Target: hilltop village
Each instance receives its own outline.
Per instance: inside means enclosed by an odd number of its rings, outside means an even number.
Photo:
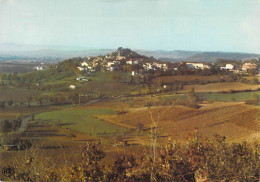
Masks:
[[[159,71],[164,72],[177,72],[185,69],[192,70],[209,70],[214,69],[247,75],[249,74],[254,75],[259,75],[259,67],[258,62],[259,58],[241,61],[231,60],[225,59],[217,61],[217,63],[207,62],[173,62],[161,61],[151,57],[142,56],[133,51],[129,49],[118,48],[118,50],[107,55],[103,56],[99,56],[84,58],[79,62],[77,62],[77,69],[82,73],[91,73],[101,71],[103,72],[108,71],[120,71],[131,72],[131,76],[142,75],[147,73],[151,73]]]

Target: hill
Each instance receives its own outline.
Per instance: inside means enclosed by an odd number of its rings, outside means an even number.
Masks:
[[[139,53],[148,56],[152,56],[160,60],[165,61],[177,62],[180,61],[199,62],[216,62],[217,59],[225,59],[238,60],[242,60],[254,58],[260,58],[260,54],[243,53],[235,52],[213,52],[185,51],[175,50],[177,51],[136,51]]]
[[[111,49],[88,49],[69,47],[48,46],[30,45],[8,44],[0,44],[0,61],[6,61],[11,62],[9,61],[29,62],[33,61],[52,62],[58,62],[68,58],[75,57],[83,57],[92,56],[105,55],[115,50]]]
[[[28,61],[36,60],[46,62],[56,62],[61,61],[68,58],[75,57],[79,57],[95,56],[104,55],[115,51],[115,49],[94,49],[78,47],[43,46],[35,45],[27,45],[9,44],[5,44],[1,43],[0,46],[0,61],[21,60],[30,60]],[[241,60],[253,58],[260,58],[260,54],[256,54],[235,52],[214,52],[192,51],[175,50],[173,51],[157,50],[153,51],[145,50],[134,50],[139,54],[144,55],[148,57],[153,57],[162,61],[166,61],[177,62],[183,61],[202,62],[200,61],[209,62],[214,62],[218,59],[222,58],[226,59]]]

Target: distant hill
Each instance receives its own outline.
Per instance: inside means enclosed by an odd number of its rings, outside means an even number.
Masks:
[[[77,57],[82,57],[93,56],[104,55],[112,52],[116,50],[110,49],[86,49],[88,50],[83,49],[66,47],[58,47],[52,46],[54,47],[40,46],[25,45],[11,44],[0,44],[0,61],[10,61],[8,60],[17,61],[15,60],[29,61],[36,60],[34,61],[52,62],[56,62],[61,61],[68,58]]]
[[[0,44],[0,61],[32,61],[55,62],[61,61],[68,58],[77,57],[83,57],[92,56],[105,55],[115,51],[115,49],[89,49],[70,47],[63,47],[53,46],[49,47],[45,46],[31,45],[6,44]],[[229,52],[213,52],[191,51],[185,51],[179,50],[169,51],[159,50],[155,51],[139,50],[133,50],[141,55],[149,57],[153,56],[155,58],[164,61],[178,62],[183,61],[202,62],[214,62],[220,58],[238,60],[243,60],[251,58],[260,58],[260,54],[243,53]]]
[[[188,58],[185,59],[188,61],[198,61],[215,62],[217,59],[222,58],[236,60],[243,60],[253,58],[260,58],[260,56],[259,54],[241,53],[235,53],[217,52],[202,52],[204,53],[199,53],[192,56]]]
[[[177,60],[180,59],[184,59],[190,57],[199,53],[201,53],[202,52],[192,51],[183,51],[179,50],[171,51],[165,51],[161,50],[155,51],[135,50],[140,54],[142,54],[148,56],[148,57],[151,56],[155,57],[156,59],[161,58]]]
[[[229,52],[209,52],[189,51],[182,51],[179,50],[175,51],[136,51],[139,53],[148,56],[152,56],[159,60],[175,62],[183,61],[202,62],[214,62],[218,59],[220,58],[238,60],[243,60],[253,58],[260,58],[260,54],[243,53]]]

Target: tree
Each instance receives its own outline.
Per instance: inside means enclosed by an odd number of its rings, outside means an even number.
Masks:
[[[0,108],[4,108],[5,106],[5,101],[1,101],[3,102],[0,102]]]
[[[259,83],[258,79],[256,78],[252,78],[254,79],[250,80],[250,84],[254,85]]]
[[[5,121],[1,121],[0,124],[0,131],[4,133],[7,133],[11,131],[12,125],[8,120],[3,120]]]
[[[192,89],[188,94],[188,98],[189,102],[194,103],[200,102],[198,101],[200,100],[199,97],[195,94],[195,90],[193,87]]]
[[[13,99],[12,101],[11,99],[7,102],[9,106],[13,105]]]
[[[31,113],[31,119],[33,122],[35,118],[35,114],[33,113]]]
[[[27,96],[27,102],[29,108],[30,106],[30,104],[32,100],[32,96]]]
[[[40,96],[36,98],[36,99],[41,106],[43,103],[43,98]]]

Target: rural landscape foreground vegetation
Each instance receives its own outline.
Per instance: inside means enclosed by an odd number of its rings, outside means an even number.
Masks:
[[[185,61],[171,62],[141,55],[131,50],[120,47],[115,51],[105,55],[89,57],[78,57],[66,59],[56,64],[52,63],[37,63],[33,71],[28,71],[17,73],[10,68],[7,72],[0,72],[0,169],[8,169],[10,173],[0,173],[0,180],[21,181],[253,181],[260,181],[259,107],[260,103],[260,84],[259,73],[260,63],[259,58],[241,59],[234,59],[220,58],[213,62],[192,62]],[[26,63],[27,67],[33,65]]]

